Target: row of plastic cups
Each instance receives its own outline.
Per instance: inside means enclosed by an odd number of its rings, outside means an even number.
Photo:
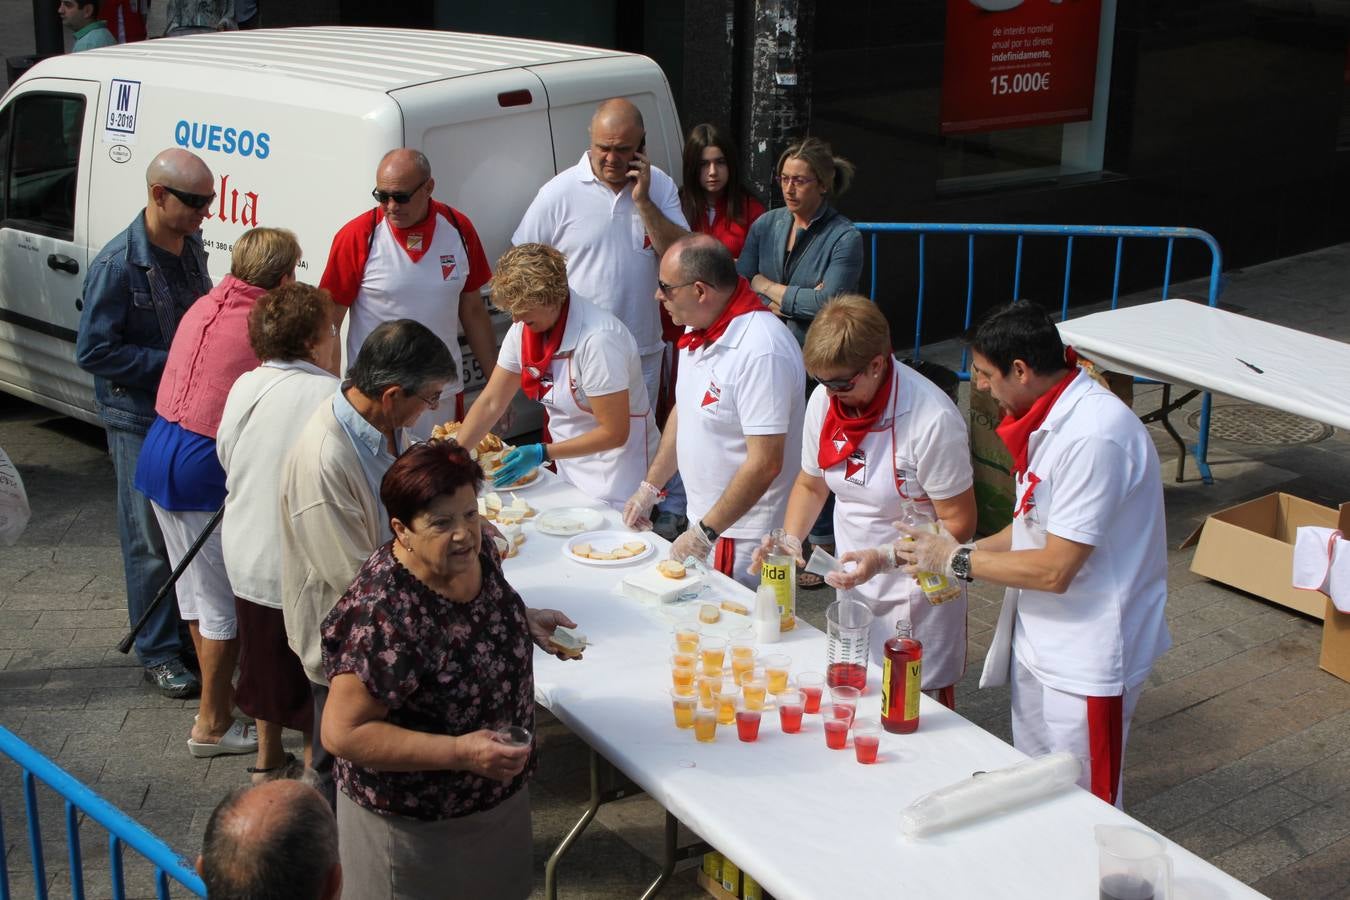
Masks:
[[[805,692],[791,687],[773,694],[772,704],[766,703],[765,690],[761,683],[749,682],[741,687],[723,682],[713,686],[706,680],[701,684],[709,686],[706,693],[682,693],[674,689],[670,692],[677,727],[694,729],[696,739],[702,742],[714,742],[718,725],[736,725],[739,739],[744,742],[756,742],[763,713],[772,707],[777,707],[781,731],[786,734],[799,733],[807,710]],[[860,763],[875,763],[880,740],[880,726],[875,721],[855,721],[859,690],[842,685],[831,689],[831,701],[825,712],[823,727],[827,748],[841,750],[846,748],[849,731],[853,731],[855,755]]]

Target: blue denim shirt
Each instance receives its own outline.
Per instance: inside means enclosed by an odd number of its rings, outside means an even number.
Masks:
[[[200,233],[186,236],[183,259],[191,296],[172,297],[170,287],[155,261],[142,211],[126,229],[108,242],[91,264],[84,285],[84,303],[76,343],[76,360],[80,367],[95,376],[95,399],[104,425],[145,434],[154,420],[156,395],[173,335],[188,307],[212,287]]]
[[[857,291],[863,264],[863,239],[851,221],[826,204],[808,227],[798,236],[792,254],[784,255],[789,233],[794,226],[793,214],[784,206],[761,215],[750,227],[737,267],[739,273],[749,281],[758,273],[787,287],[781,305],[784,321],[801,345],[804,341],[805,332],[826,300],[838,294]]]

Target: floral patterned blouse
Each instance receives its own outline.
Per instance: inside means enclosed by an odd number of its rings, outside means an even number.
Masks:
[[[449,601],[414,577],[393,555],[391,539],[371,556],[322,625],[323,664],[327,678],[350,673],[359,678],[373,699],[389,708],[388,723],[423,733],[458,735],[512,724],[534,729],[533,645],[522,599],[505,580],[495,546],[486,539],[479,555],[483,578],[480,594],[466,604]],[[461,770],[399,772],[370,770],[338,757],[333,765],[337,784],[356,804],[377,813],[431,821],[464,816],[492,808],[516,793],[533,773],[536,762],[534,751],[524,771],[508,784]]]

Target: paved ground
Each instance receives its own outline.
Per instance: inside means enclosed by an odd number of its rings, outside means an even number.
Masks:
[[[1176,647],[1158,663],[1138,709],[1126,760],[1127,811],[1274,898],[1342,897],[1350,871],[1350,685],[1318,670],[1319,624],[1190,574],[1191,551],[1172,551],[1169,614]],[[0,443],[15,459],[27,482],[37,515],[18,546],[0,551],[0,721],[183,852],[194,852],[214,802],[245,779],[246,758],[193,761],[183,747],[195,704],[162,699],[141,685],[139,668],[112,649],[126,627],[113,508],[113,478],[99,431],[11,399],[0,399]],[[1332,504],[1350,496],[1346,437],[1338,435],[1316,444],[1268,449],[1217,441],[1212,454],[1217,485],[1166,485],[1172,547],[1212,510],[1279,488]],[[1346,339],[1350,320],[1342,307],[1350,245],[1230,274],[1224,300],[1248,312]],[[654,875],[663,819],[653,803],[642,798],[607,806],[563,868],[566,896],[628,897]],[[582,808],[587,788],[584,745],[554,721],[541,725],[544,762],[534,792],[538,883],[544,858]],[[991,632],[1000,592],[982,586],[971,597],[972,666],[960,692],[959,711],[995,734],[1008,738],[1006,691],[976,691],[976,675]],[[0,761],[0,790],[12,883],[20,896],[31,888],[16,772]],[[48,830],[47,860],[55,891],[67,890],[59,805],[48,797],[40,807]],[[102,829],[82,826],[89,897],[108,896]],[[805,618],[820,626],[828,593],[820,591],[803,601]],[[131,864],[132,897],[153,893],[145,866]],[[666,896],[696,896],[687,872]]]

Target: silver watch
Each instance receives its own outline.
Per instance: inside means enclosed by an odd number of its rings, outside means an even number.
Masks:
[[[973,547],[964,546],[957,549],[951,558],[950,567],[954,575],[961,580],[968,582],[972,581],[970,557]]]

